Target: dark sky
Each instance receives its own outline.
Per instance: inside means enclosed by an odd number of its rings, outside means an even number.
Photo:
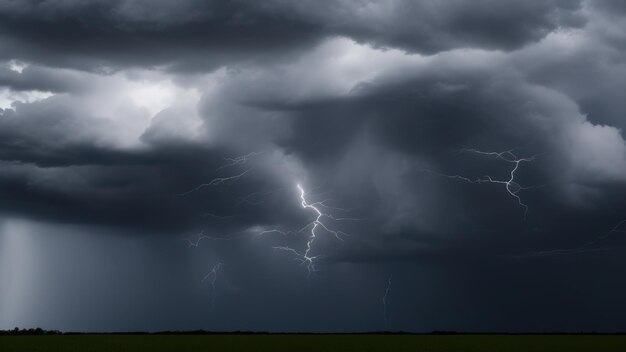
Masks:
[[[626,331],[626,98],[626,7],[621,0],[504,1],[500,0],[281,1],[28,0],[0,2],[0,330],[16,326],[79,331],[159,330],[193,329],[285,331],[453,330],[476,331]]]

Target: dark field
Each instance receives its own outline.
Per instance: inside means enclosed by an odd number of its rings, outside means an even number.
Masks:
[[[27,351],[78,351],[82,352],[99,351],[267,351],[275,352],[282,351],[294,352],[309,351],[411,351],[415,352],[424,351],[434,352],[441,351],[492,351],[496,352],[531,351],[594,351],[626,351],[626,335],[294,335],[223,335],[63,335],[41,336],[0,336],[0,352]]]

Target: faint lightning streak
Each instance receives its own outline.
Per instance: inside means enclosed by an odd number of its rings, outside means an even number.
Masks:
[[[223,220],[228,219],[234,218],[236,216],[232,215],[220,215],[208,212],[207,212],[205,213],[204,213],[203,217],[210,217]]]
[[[238,156],[233,158],[226,158],[224,159],[228,162],[227,163],[217,168],[215,171],[234,166],[247,163],[249,158],[258,155],[262,154],[262,152],[252,152],[245,155]]]
[[[274,229],[264,230],[260,232],[256,235],[257,237],[262,236],[268,234],[276,233],[282,235],[282,236],[286,236],[290,235],[295,234],[295,232],[288,230],[287,231],[276,228]]]
[[[259,235],[252,235],[246,231],[237,232],[226,236],[211,236],[204,234],[204,231],[201,231],[195,240],[193,240],[190,238],[184,239],[189,245],[189,247],[198,247],[201,241],[206,239],[212,241],[227,241],[240,240],[246,238],[255,237]]]
[[[250,168],[237,175],[226,177],[219,177],[213,179],[207,183],[200,184],[200,185],[188,191],[183,193],[177,194],[177,196],[185,196],[197,191],[205,187],[222,185],[233,181],[237,180],[249,172],[253,168]]]
[[[388,326],[387,307],[387,301],[388,295],[390,291],[392,283],[392,276],[390,275],[384,295],[382,299],[383,309],[383,317],[385,325],[385,328],[389,327]]]
[[[617,233],[626,233],[626,229],[620,229],[626,223],[626,219],[622,220],[609,231],[580,246],[572,248],[558,249],[543,251],[539,251],[531,252],[518,256],[521,257],[548,256],[549,255],[560,255],[577,254],[581,253],[607,250],[609,248],[593,248],[593,246]]]
[[[189,238],[186,238],[185,240],[189,245],[189,247],[198,247],[201,240],[206,239],[210,239],[211,237],[204,234],[204,231],[201,231],[195,241]]]
[[[509,174],[510,176],[508,180],[497,180],[488,175],[482,177],[477,179],[472,179],[459,175],[448,175],[430,171],[431,172],[439,176],[455,179],[459,179],[468,183],[476,183],[480,184],[487,183],[503,184],[508,193],[517,200],[517,202],[524,210],[524,219],[526,219],[528,209],[528,205],[523,202],[519,194],[520,191],[535,188],[535,186],[524,187],[515,181],[515,175],[519,168],[521,163],[534,161],[537,156],[537,154],[527,158],[519,158],[513,153],[513,149],[500,152],[487,152],[474,149],[463,149],[460,151],[470,152],[483,155],[494,156],[497,158],[514,165]]]
[[[201,184],[194,188],[186,192],[175,195],[177,196],[184,196],[197,191],[205,187],[223,185],[238,180],[249,172],[253,168],[251,167],[238,174],[226,177],[217,177],[206,183]],[[186,239],[186,240],[190,247],[198,247],[201,241],[205,239],[212,240],[218,240],[222,241],[239,239],[247,236],[243,235],[235,236],[219,237],[207,236],[202,230],[195,240],[195,241],[190,238]],[[232,158],[225,158],[227,163],[217,168],[215,171],[238,165],[247,163],[249,158],[261,154],[261,152],[252,152],[245,155],[239,156]],[[212,310],[215,305],[216,290],[215,283],[217,279],[218,272],[223,264],[218,262],[212,269],[201,281],[203,282],[208,279],[210,280],[212,291]],[[231,215],[220,215],[206,212],[203,217],[211,217],[219,219],[229,219],[235,217]]]
[[[309,228],[312,224],[313,223],[307,223],[306,225],[301,228],[297,230],[294,230],[284,229],[280,227],[272,228],[264,230],[261,231],[257,233],[256,237],[258,237],[269,234],[275,233],[284,236],[295,236],[302,233]]]
[[[257,191],[244,196],[238,197],[235,204],[238,205],[245,203],[253,206],[257,206],[267,201],[262,199],[262,198],[273,194],[283,189],[284,188],[278,188],[273,190],[267,191]]]
[[[210,280],[210,284],[212,289],[212,304],[211,309],[215,309],[216,291],[216,287],[215,285],[217,278],[218,273],[223,265],[223,263],[219,262],[218,263],[214,265],[212,269],[209,273],[205,275],[201,281],[202,282],[206,281],[207,279]]]

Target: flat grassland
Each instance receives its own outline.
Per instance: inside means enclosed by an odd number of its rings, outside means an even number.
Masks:
[[[295,352],[318,351],[381,351],[400,352],[404,351],[419,352],[489,352],[544,351],[548,352],[563,351],[583,351],[596,352],[609,351],[622,352],[626,351],[626,335],[460,335],[327,335],[271,334],[265,335],[249,334],[179,335],[148,335],[87,334],[83,335],[15,336],[0,336],[0,352],[39,352],[58,351],[69,352],[78,351],[82,352],[143,351],[159,352],[164,351],[262,351],[275,352],[284,351]]]

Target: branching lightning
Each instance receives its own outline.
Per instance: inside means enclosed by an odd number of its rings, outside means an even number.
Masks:
[[[245,204],[243,203],[255,206],[260,204],[264,202],[258,199],[258,198],[262,196],[262,195],[269,194],[268,192],[262,192],[258,191],[249,194],[245,196],[238,197],[236,203],[236,205]]]
[[[319,235],[319,229],[331,234],[340,241],[345,240],[341,237],[350,235],[342,231],[329,228],[322,220],[325,218],[337,221],[350,220],[362,220],[355,218],[342,218],[336,217],[329,213],[322,211],[322,209],[344,209],[329,206],[327,203],[329,199],[317,202],[308,203],[307,194],[301,185],[297,184],[296,186],[299,192],[300,203],[303,209],[308,209],[313,211],[316,215],[315,219],[296,232],[301,233],[308,229],[308,238],[304,252],[300,252],[293,248],[286,246],[277,246],[272,248],[289,252],[295,255],[294,259],[304,264],[306,264],[309,276],[316,271],[315,260],[324,256],[320,255],[312,255],[311,253],[315,242]],[[276,229],[263,231],[266,233],[275,232],[286,235],[292,232]]]
[[[530,252],[520,256],[525,257],[535,257],[539,256],[560,255],[578,254],[587,252],[602,251],[608,248],[599,248],[594,246],[603,241],[616,234],[621,233],[626,233],[626,219],[622,220],[609,231],[580,246],[572,248],[558,249],[543,251]]]
[[[216,282],[218,274],[220,270],[223,265],[223,263],[219,262],[218,263],[214,265],[211,271],[205,275],[201,281],[202,282],[209,280],[210,286],[211,284],[212,294],[211,298],[212,300],[212,309],[216,308],[215,307],[216,293]]]
[[[388,280],[386,289],[382,299],[383,309],[383,317],[385,325],[385,328],[388,328],[387,306],[387,303],[388,295],[390,291],[392,283],[392,276],[390,276]]]
[[[519,168],[521,163],[527,163],[536,160],[537,154],[527,158],[520,158],[515,155],[512,149],[501,152],[487,152],[474,149],[462,149],[462,151],[474,153],[482,155],[492,156],[506,162],[514,165],[510,171],[508,180],[502,180],[494,179],[491,175],[486,175],[477,179],[473,179],[459,175],[450,175],[433,172],[439,176],[455,179],[459,179],[468,183],[476,183],[480,184],[487,183],[501,184],[505,186],[505,188],[509,195],[516,199],[517,203],[524,209],[524,218],[525,220],[528,210],[528,205],[523,202],[519,194],[521,191],[534,188],[537,186],[521,186],[515,179],[515,175]]]

